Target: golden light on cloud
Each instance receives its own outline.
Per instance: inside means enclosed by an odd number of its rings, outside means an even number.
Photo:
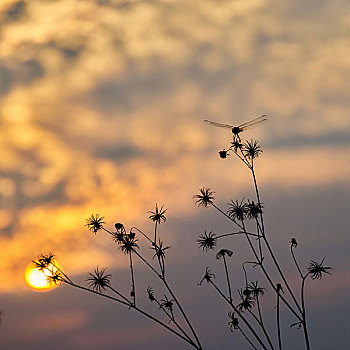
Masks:
[[[201,121],[206,118],[237,125],[255,115],[266,113],[272,116],[267,127],[247,134],[247,138],[259,138],[263,147],[271,144],[257,165],[262,184],[286,189],[322,187],[349,182],[347,131],[350,125],[347,98],[349,91],[348,77],[350,52],[345,28],[349,22],[344,11],[329,2],[330,11],[324,7],[324,14],[333,13],[333,24],[325,29],[321,21],[302,16],[296,25],[295,17],[288,18],[290,11],[300,11],[300,6],[288,1],[280,6],[273,6],[270,0],[204,1],[197,3],[184,0],[151,2],[133,1],[86,1],[78,4],[69,0],[55,2],[7,0],[0,2],[0,18],[3,24],[0,46],[0,123],[0,246],[3,253],[0,257],[1,291],[16,291],[24,287],[23,266],[11,262],[27,261],[40,251],[54,251],[72,274],[85,272],[95,262],[120,266],[108,245],[87,232],[84,219],[94,211],[103,215],[110,225],[120,220],[127,224],[146,226],[145,215],[156,202],[166,204],[172,216],[196,216],[191,195],[206,184],[224,195],[230,187],[237,195],[250,185],[237,162],[220,160],[216,151],[230,145],[231,135],[223,131],[206,128]],[[332,27],[331,37],[322,33]]]
[[[25,279],[28,285],[35,290],[46,291],[54,289],[58,285],[54,283],[49,281],[48,280],[48,276],[49,276],[54,272],[58,270],[52,265],[49,265],[48,268],[41,270],[39,268],[35,268],[32,263],[31,265],[30,265],[26,268],[25,273]]]

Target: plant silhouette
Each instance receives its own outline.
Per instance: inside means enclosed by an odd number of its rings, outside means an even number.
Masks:
[[[211,125],[231,129],[233,136],[230,146],[219,152],[219,158],[226,159],[236,157],[250,171],[255,195],[253,199],[231,199],[226,210],[221,208],[215,203],[214,191],[207,187],[200,188],[199,193],[193,196],[196,205],[205,209],[213,208],[232,224],[231,232],[217,234],[212,231],[206,231],[197,238],[198,247],[210,255],[223,240],[234,239],[238,234],[246,239],[248,250],[253,258],[242,263],[244,285],[237,289],[237,297],[234,296],[228,260],[234,260],[235,252],[222,247],[215,255],[217,259],[222,261],[226,286],[224,292],[220,286],[210,268],[206,267],[204,275],[198,284],[202,286],[204,282],[214,289],[217,294],[226,304],[229,309],[228,316],[228,328],[232,333],[239,332],[250,348],[268,350],[283,349],[283,341],[281,326],[282,304],[296,320],[289,326],[302,329],[306,349],[311,350],[306,313],[305,294],[306,279],[317,280],[330,273],[331,267],[324,265],[324,258],[319,262],[311,260],[306,272],[300,267],[294,251],[299,245],[295,237],[290,239],[290,253],[300,279],[300,291],[296,292],[291,287],[276,257],[268,238],[264,222],[264,206],[261,200],[256,173],[255,162],[264,153],[258,140],[242,141],[240,134],[246,129],[257,126],[268,120],[265,115],[236,127],[209,121],[205,121]],[[56,285],[63,283],[121,304],[148,318],[181,339],[191,347],[199,350],[204,349],[193,325],[169,283],[166,271],[166,256],[171,248],[160,239],[158,231],[161,223],[166,223],[167,208],[156,205],[154,211],[149,211],[149,218],[154,224],[154,231],[151,237],[135,226],[128,230],[119,222],[114,224],[114,230],[106,229],[105,218],[95,213],[85,220],[87,228],[95,234],[103,232],[109,235],[122,253],[129,257],[131,288],[128,296],[121,290],[113,287],[112,275],[107,272],[107,268],[96,267],[86,278],[87,287],[76,283],[56,264],[56,258],[53,254],[41,255],[33,262],[33,267],[42,270],[49,270],[48,280]],[[134,259],[141,262],[160,280],[163,287],[161,299],[157,296],[159,292],[149,285],[144,291],[136,284]],[[273,332],[266,327],[261,305],[263,296],[269,293],[275,296],[275,328]],[[140,305],[138,295],[143,292],[155,307],[154,313],[150,314]],[[268,288],[262,287],[259,281],[249,282],[250,269],[255,269],[259,271]],[[151,259],[144,254],[143,248],[145,244],[154,252]]]

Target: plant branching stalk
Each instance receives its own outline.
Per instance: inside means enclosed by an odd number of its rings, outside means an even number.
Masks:
[[[234,304],[227,299],[226,297],[214,282],[210,279],[209,282],[217,291],[224,299],[225,301],[229,303],[229,304],[242,320],[259,343],[261,345],[264,350],[268,350],[267,348],[259,336],[255,331],[248,321],[246,319]]]
[[[285,277],[280,267],[268,242],[265,235],[264,237],[263,235],[263,239],[267,247],[271,257],[282,279],[283,279],[284,283],[288,290],[295,304],[300,312],[301,314],[302,312],[301,308],[300,306]]]
[[[210,202],[211,205],[226,217],[231,221],[235,223],[240,229],[244,229],[243,228],[237,221],[233,219],[218,207],[214,204],[215,203]]]
[[[260,216],[262,233],[263,239],[273,261],[285,285],[300,313],[302,313],[301,307],[300,306],[283,273],[278,263],[277,259],[276,259],[267,239],[265,234],[265,230],[263,217],[263,213],[261,211]],[[251,171],[252,173],[254,184],[256,194],[257,198],[258,204],[261,208],[261,202],[256,178],[254,168],[252,163]]]
[[[261,326],[268,340],[272,350],[274,347],[269,337],[263,321],[260,305],[259,297],[257,294],[256,301],[258,312],[259,318]]]
[[[202,348],[197,346],[193,341],[187,338],[159,320],[154,317],[131,303],[124,302],[124,301],[113,297],[103,293],[93,290],[87,288],[76,284],[72,282],[64,282],[74,287],[84,290],[91,293],[98,295],[122,304],[127,306],[131,309],[133,309],[137,311],[152,320],[157,323],[188,343],[196,349],[201,350]]]
[[[275,286],[264,266],[262,262],[263,261],[259,262],[259,260],[258,256],[255,251],[254,247],[251,242],[248,235],[248,233],[243,229],[245,228],[241,227],[248,240],[248,242],[250,241],[250,245],[257,260],[257,265],[259,265],[272,288],[277,293],[276,287]],[[299,321],[302,321],[302,317],[297,313],[285,298],[281,295],[281,299],[285,304],[288,308],[295,316]],[[237,222],[233,220],[225,213],[219,208],[213,204],[211,205],[225,216],[227,217],[236,224],[240,226]]]
[[[248,311],[261,328],[264,334],[266,339],[268,342],[272,350],[274,350],[274,347],[269,336],[265,327],[264,326],[263,322],[258,319],[258,318],[252,311],[248,309]]]
[[[180,311],[191,331],[197,342],[199,349],[202,349],[198,336],[197,336],[195,331],[187,317],[184,311],[179,302],[166,281],[165,277],[161,275],[143,258],[137,251],[133,249],[133,252],[151,269],[162,281],[174,300]]]
[[[261,261],[260,261],[257,253],[253,244],[252,243],[250,238],[246,231],[245,225],[243,219],[242,222],[243,231],[245,234],[250,247],[257,261],[257,263],[261,264],[263,262]]]
[[[128,303],[131,304],[131,302],[123,295],[116,290],[111,286],[109,284],[108,288],[119,296],[123,299]]]
[[[199,339],[195,331],[185,313],[181,305],[174,294],[166,281],[164,277],[161,278],[164,284],[168,291],[171,295],[178,307],[186,322],[191,330],[192,333],[195,338],[200,349],[202,349]]]
[[[153,246],[154,243],[157,248],[158,247],[156,243],[157,242],[153,242],[146,234],[136,227],[133,227],[129,230],[131,231],[136,230],[148,240]]]
[[[256,347],[246,335],[243,331],[241,327],[239,325],[237,326],[239,330],[244,337],[252,347],[253,349],[258,350]]]
[[[165,308],[161,306],[161,304],[156,298],[155,301],[158,305],[159,307],[167,316],[176,326],[183,335],[192,342],[191,338],[190,338],[180,325],[179,325],[175,319],[174,315],[173,314],[169,314]]]

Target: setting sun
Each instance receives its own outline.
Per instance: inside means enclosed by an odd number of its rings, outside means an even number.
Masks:
[[[33,267],[32,263],[31,265],[30,265],[26,268],[25,273],[25,279],[28,285],[34,289],[39,290],[49,290],[54,288],[58,285],[52,282],[48,282],[47,278],[50,274],[51,276],[51,271],[52,267],[54,272],[55,270],[54,266],[47,268],[48,269],[43,269],[42,271],[37,268]]]

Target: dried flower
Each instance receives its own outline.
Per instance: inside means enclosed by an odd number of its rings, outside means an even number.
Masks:
[[[148,297],[151,302],[155,301],[154,292],[153,293],[153,288],[149,286],[147,289]]]
[[[164,295],[164,299],[161,299],[160,309],[164,307],[168,309],[172,312],[173,308],[173,300],[169,300],[166,295]]]
[[[228,155],[227,151],[225,150],[220,151],[218,152],[220,157],[220,158],[225,159]]]
[[[138,241],[137,239],[129,237],[129,235],[125,235],[124,234],[123,239],[120,243],[119,242],[120,246],[119,248],[126,254],[128,254],[132,252],[135,248],[139,248],[139,247],[136,242]]]
[[[162,243],[159,239],[159,243],[158,245],[154,245],[151,249],[154,249],[155,251],[155,253],[153,257],[154,259],[157,256],[158,259],[164,258],[165,256],[165,255],[164,251],[172,247],[169,246],[165,247],[163,247],[163,241]]]
[[[155,211],[154,212],[150,211],[148,212],[152,214],[149,217],[152,221],[158,223],[156,224],[160,224],[162,220],[164,223],[166,220],[165,214],[167,210],[168,209],[164,209],[164,206],[161,206],[160,210],[157,205],[156,203]]]
[[[100,271],[98,267],[97,266],[93,273],[87,273],[91,276],[86,279],[88,283],[89,288],[91,288],[96,291],[101,292],[107,287],[111,286],[110,285],[111,274],[105,274],[106,268],[101,269]]]
[[[254,282],[256,283],[252,282],[252,284],[247,286],[247,287],[250,291],[254,299],[257,299],[259,295],[264,295],[266,289],[258,286],[258,281]]]
[[[298,245],[298,244],[295,238],[292,238],[290,242],[292,247],[297,247]]]
[[[50,284],[56,284],[54,285],[61,284],[63,281],[62,274],[58,271],[54,271],[56,272],[51,271],[51,275],[47,276],[47,282]]]
[[[255,306],[255,302],[253,298],[249,296],[244,296],[246,297],[242,298],[242,302],[237,305],[237,307],[240,311],[245,312],[243,311],[248,310]]]
[[[116,223],[115,226],[116,232],[112,232],[111,234],[113,239],[117,244],[121,244],[124,240],[124,238],[126,235],[127,234],[124,226],[122,223]]]
[[[247,210],[247,217],[250,219],[255,219],[259,216],[258,215],[262,214],[263,203],[255,203],[254,201],[250,202],[248,199]]]
[[[251,295],[251,291],[247,286],[242,292],[242,294],[246,297]]]
[[[232,328],[234,329],[238,329],[239,325],[239,321],[238,318],[236,318],[234,313],[233,312],[229,312],[228,315],[231,321],[228,322],[229,327],[230,325],[230,330],[232,333]]]
[[[124,225],[121,223],[116,223],[115,225],[115,229],[118,231],[123,231],[124,230],[125,232]]]
[[[217,244],[217,238],[215,238],[215,235],[211,230],[208,234],[206,230],[205,233],[199,236],[199,240],[198,238],[197,241],[199,245],[202,249],[207,251],[214,248]]]
[[[232,143],[232,147],[235,152],[236,152],[240,149],[241,149],[243,145],[242,144],[237,138],[235,138]]]
[[[33,268],[36,268],[42,271],[47,268],[54,263],[54,258],[55,258],[53,254],[49,253],[48,255],[40,255],[40,256],[37,260],[33,260],[32,262],[33,264]]]
[[[243,221],[246,217],[248,213],[249,209],[247,204],[242,202],[244,199],[243,198],[240,204],[236,199],[235,203],[232,199],[230,203],[228,203],[229,207],[229,209],[227,212],[227,213],[232,219],[236,219],[240,221]]]
[[[105,224],[104,220],[103,222],[104,217],[100,217],[97,213],[94,217],[93,213],[89,218],[86,219],[86,225],[84,226],[88,226],[89,230],[95,233],[96,234],[99,230],[103,228],[103,224]]]
[[[209,283],[213,277],[214,279],[215,277],[215,275],[211,273],[209,268],[207,266],[204,277],[202,279],[198,285],[201,285],[204,280],[205,280]]]
[[[200,194],[196,195],[193,196],[193,198],[197,199],[195,203],[199,206],[206,207],[213,202],[214,198],[212,195],[215,193],[208,188],[203,188],[201,189],[200,190]]]
[[[227,249],[222,249],[216,254],[216,258],[219,259],[221,259],[223,257],[227,255],[227,256],[231,257],[233,254],[233,252]]]
[[[256,140],[251,140],[250,142],[248,141],[243,145],[242,150],[244,156],[252,160],[253,159],[257,158],[263,151],[259,145],[259,142]]]
[[[323,263],[325,258],[324,257],[320,263],[314,262],[316,261],[311,261],[310,264],[308,268],[309,273],[314,281],[314,279],[320,279],[324,276],[321,275],[324,273],[330,274],[332,273],[328,270],[331,270],[331,267],[325,266],[323,266]]]

